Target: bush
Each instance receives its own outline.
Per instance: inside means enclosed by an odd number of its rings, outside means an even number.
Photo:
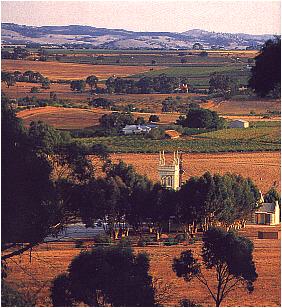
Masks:
[[[105,234],[99,234],[94,237],[94,244],[95,242],[94,246],[110,246],[108,245],[112,244],[112,240],[111,237]]]
[[[30,91],[30,93],[39,93],[39,88],[37,87],[32,87]]]
[[[75,241],[75,248],[82,248],[83,246],[83,240],[78,239],[76,240]]]
[[[150,115],[149,120],[149,122],[159,122],[160,121],[159,116],[158,116],[154,114],[155,115]]]

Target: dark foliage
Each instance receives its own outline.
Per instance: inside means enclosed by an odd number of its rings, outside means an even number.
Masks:
[[[195,278],[206,287],[209,293],[215,302],[216,306],[220,306],[222,302],[230,292],[241,286],[245,287],[248,292],[252,292],[254,289],[253,283],[258,277],[253,259],[253,244],[249,239],[239,236],[232,232],[226,232],[220,229],[212,228],[205,233],[203,238],[202,255],[202,262],[194,258],[192,251],[189,250],[182,252],[180,257],[174,259],[172,267],[178,277],[182,277],[188,282]],[[201,270],[201,266],[205,266],[209,270],[214,270],[216,273],[216,277],[217,287],[213,289],[206,279]]]
[[[180,116],[176,123],[185,127],[194,128],[220,129],[223,128],[225,124],[225,120],[224,119],[219,117],[218,115],[215,111],[211,111],[207,109],[199,108],[190,108],[188,112],[186,116],[187,117]]]
[[[113,306],[136,307],[141,306],[145,307],[154,306],[154,289],[152,285],[152,277],[148,274],[149,266],[149,258],[144,254],[134,255],[131,249],[125,245],[111,247],[98,247],[89,252],[82,253],[72,261],[68,269],[68,273],[55,279],[52,286],[52,298],[54,306],[71,306],[76,302],[82,302],[89,306],[104,306],[109,305]]]
[[[266,41],[262,47],[259,55],[255,59],[255,65],[251,71],[252,75],[249,81],[250,86],[259,96],[264,97],[274,91],[274,96],[278,97],[281,95],[279,90],[281,86],[281,38],[276,36],[276,39]]]

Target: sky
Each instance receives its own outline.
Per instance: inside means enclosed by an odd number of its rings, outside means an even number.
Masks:
[[[182,32],[194,29],[201,29],[210,31],[221,32],[256,34],[281,34],[281,6],[280,1],[243,0],[241,1],[192,1],[188,0],[136,1],[121,1],[117,0],[113,1],[95,1],[1,1],[1,21],[35,26],[52,25],[68,25],[72,24],[81,25],[85,25],[115,29],[122,29],[136,31],[157,31]]]

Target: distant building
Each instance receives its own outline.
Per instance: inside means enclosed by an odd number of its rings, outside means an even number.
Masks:
[[[262,203],[261,207],[260,207],[256,210],[252,216],[251,222],[255,224],[272,225],[278,225],[280,222],[280,210],[279,206],[278,201],[273,202],[275,203]]]
[[[197,43],[194,44],[192,48],[195,50],[203,50],[204,49],[203,45],[197,42]]]
[[[231,122],[230,121],[229,127],[232,128],[248,128],[249,126],[249,122],[244,120],[238,119],[239,120],[235,120]]]
[[[176,139],[180,137],[180,133],[175,130],[166,130],[165,133],[165,137],[171,139]]]
[[[149,124],[147,125],[126,125],[122,130],[123,134],[127,135],[132,134],[138,134],[147,133],[151,131],[151,129],[157,127],[157,125]]]

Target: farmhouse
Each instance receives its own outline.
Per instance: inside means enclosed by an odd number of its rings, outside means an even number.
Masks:
[[[122,130],[123,134],[127,135],[132,134],[137,134],[146,133],[150,132],[151,129],[157,127],[157,125],[149,124],[147,125],[126,125]]]
[[[178,132],[174,130],[166,130],[165,133],[165,137],[171,139],[176,139],[180,137],[180,136],[179,132]]]
[[[252,218],[252,222],[256,224],[271,225],[277,225],[279,224],[280,216],[280,210],[279,206],[278,201],[276,201],[272,203],[262,203],[262,206],[258,209],[255,212]]]
[[[249,126],[249,122],[244,120],[238,119],[233,121],[229,124],[230,129],[231,128],[248,128]]]

